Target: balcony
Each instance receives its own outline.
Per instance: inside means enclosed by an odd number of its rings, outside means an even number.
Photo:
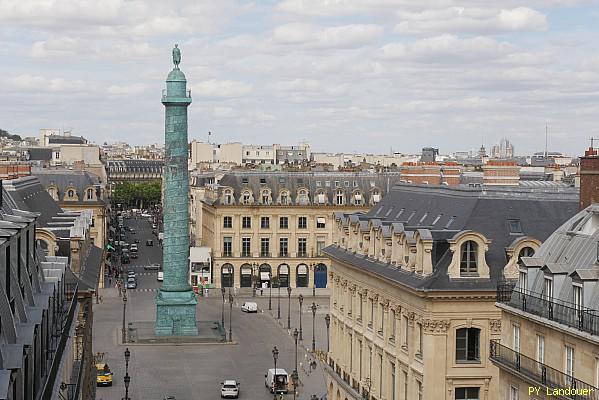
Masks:
[[[572,394],[562,393],[557,394],[555,398],[570,399],[576,399],[599,400],[599,396],[598,389],[593,386],[548,366],[500,344],[499,341],[493,340],[490,343],[490,360],[500,368],[520,377],[526,381],[546,388],[543,394],[551,393],[555,390],[572,388],[577,390]]]
[[[499,284],[497,290],[497,302],[523,311],[561,324],[594,335],[599,335],[599,311],[579,306],[578,305],[547,297],[542,294],[524,290],[518,288],[514,289],[512,285],[508,284]]]

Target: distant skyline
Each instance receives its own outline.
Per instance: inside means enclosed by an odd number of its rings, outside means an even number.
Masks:
[[[37,136],[40,128],[62,128],[97,142],[125,140],[132,144],[163,142],[163,107],[159,100],[171,63],[171,48],[177,42],[182,52],[181,69],[185,72],[192,92],[189,120],[189,139],[207,140],[209,131],[214,142],[236,141],[259,144],[309,142],[315,151],[387,153],[391,150],[417,154],[422,147],[432,146],[444,153],[473,150],[484,144],[487,150],[505,136],[514,144],[517,154],[529,154],[545,149],[545,123],[549,121],[549,150],[578,156],[588,146],[590,136],[599,137],[599,2],[578,0],[505,0],[500,2],[440,0],[202,0],[191,1],[81,0],[4,0],[0,2],[0,84],[0,128],[22,136]]]

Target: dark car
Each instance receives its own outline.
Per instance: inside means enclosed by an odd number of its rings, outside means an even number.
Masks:
[[[153,246],[153,240],[149,239],[146,241],[146,246]]]

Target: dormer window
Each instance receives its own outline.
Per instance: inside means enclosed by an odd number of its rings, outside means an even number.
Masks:
[[[300,189],[298,193],[298,203],[301,205],[307,205],[308,203],[308,195],[307,190],[303,189]]]
[[[336,193],[336,205],[343,205],[344,203],[344,195],[342,190],[337,190]]]
[[[251,195],[249,191],[244,191],[242,194],[242,203],[245,205],[249,205],[251,201]]]
[[[287,191],[283,191],[280,196],[280,203],[283,205],[287,205],[289,202],[289,196]]]
[[[377,204],[381,199],[380,192],[378,190],[374,190],[372,193],[372,200],[373,204]]]
[[[477,274],[478,270],[478,263],[477,257],[478,247],[477,243],[471,240],[468,240],[461,245],[460,274],[463,275],[472,275]]]
[[[355,194],[354,195],[354,205],[358,206],[363,204],[362,194],[361,193],[357,193]]]
[[[545,276],[544,281],[544,288],[543,295],[544,299],[548,301],[552,301],[553,299],[553,278],[548,276]]]
[[[76,197],[75,196],[75,191],[73,189],[69,189],[67,192],[67,196],[70,198]]]
[[[261,203],[266,205],[270,204],[270,192],[267,190],[263,190],[261,193]]]
[[[224,194],[224,204],[227,205],[231,205],[233,202],[233,196],[231,190],[226,190]]]
[[[86,195],[86,199],[89,200],[93,200],[94,198],[94,190],[90,188],[91,189],[87,189]]]
[[[317,200],[318,204],[325,204],[326,200],[325,199],[325,194],[323,192],[319,192],[317,195]]]
[[[519,274],[519,285],[518,283],[521,292],[526,292],[528,287],[528,275],[526,271],[520,271]]]
[[[583,287],[577,284],[573,284],[573,301],[575,308],[579,311],[583,310],[584,305],[583,292]]]
[[[518,255],[518,264],[521,265],[522,263],[522,257],[530,257],[534,256],[535,252],[533,248],[527,246],[521,249]]]

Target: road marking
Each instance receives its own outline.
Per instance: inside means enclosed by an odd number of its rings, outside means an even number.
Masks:
[[[127,291],[142,292],[154,292],[160,289],[156,288],[141,288],[139,289],[127,289]]]

